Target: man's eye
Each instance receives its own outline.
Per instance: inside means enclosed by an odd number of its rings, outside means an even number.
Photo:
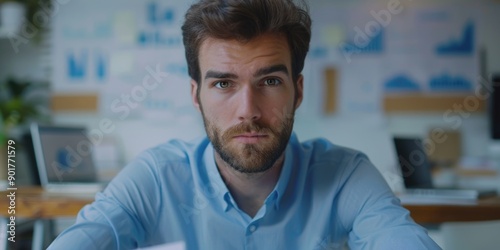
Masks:
[[[224,89],[230,87],[230,83],[226,81],[218,81],[220,82],[216,82],[214,86],[217,88],[222,89]]]
[[[270,86],[275,86],[281,84],[281,81],[279,79],[275,78],[268,78],[270,79],[266,79],[264,82],[265,85]]]

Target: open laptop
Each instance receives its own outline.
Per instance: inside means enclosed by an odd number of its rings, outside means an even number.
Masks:
[[[453,200],[467,200],[474,201],[482,197],[493,196],[497,194],[495,189],[487,190],[467,189],[463,189],[456,187],[442,187],[436,188],[433,183],[432,177],[431,166],[422,142],[419,138],[411,138],[395,137],[394,142],[401,172],[406,190],[405,193],[405,198],[411,198],[420,197],[432,199]]]
[[[92,154],[93,150],[93,146],[87,137],[85,127],[77,127],[46,125],[32,123],[30,129],[33,143],[35,159],[39,174],[41,186],[48,192],[87,195],[91,195],[96,193],[104,188],[105,184],[98,181],[98,176],[96,168],[94,164]]]

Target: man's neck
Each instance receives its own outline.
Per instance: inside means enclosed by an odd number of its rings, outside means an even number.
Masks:
[[[225,161],[221,159],[219,154],[215,151],[215,158],[218,169],[225,183],[240,209],[241,209],[253,218],[263,204],[268,195],[272,192],[279,178],[283,164],[284,158],[284,153],[281,155],[271,168],[264,172],[260,173],[243,173],[236,170],[230,166]]]

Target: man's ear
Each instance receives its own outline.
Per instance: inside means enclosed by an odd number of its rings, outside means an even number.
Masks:
[[[297,85],[296,90],[297,91],[296,96],[295,109],[298,109],[301,104],[301,103],[303,99],[303,81],[304,79],[302,74],[299,74],[297,81]]]
[[[198,83],[194,80],[192,78],[190,82],[191,86],[191,96],[193,104],[197,110],[201,112],[200,108],[200,104],[197,96],[198,88]]]

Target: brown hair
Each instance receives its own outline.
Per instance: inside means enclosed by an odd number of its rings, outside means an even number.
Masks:
[[[311,21],[306,4],[302,1],[302,8],[294,3],[293,0],[201,0],[197,3],[192,5],[186,13],[182,31],[189,76],[199,84],[201,79],[198,59],[200,44],[208,37],[219,39],[234,39],[245,42],[265,33],[276,33],[285,35],[288,41],[291,53],[292,76],[295,83],[304,66],[304,61],[309,48],[311,33]]]

